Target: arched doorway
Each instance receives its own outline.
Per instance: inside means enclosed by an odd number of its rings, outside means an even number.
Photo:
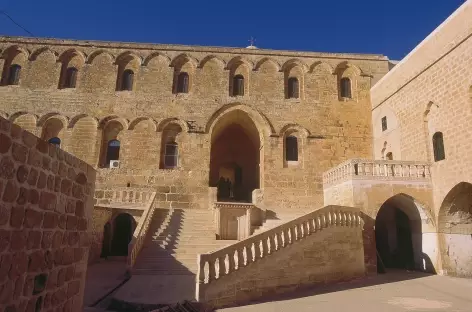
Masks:
[[[136,224],[133,217],[126,213],[120,213],[113,221],[113,233],[111,245],[110,255],[115,256],[128,256],[128,245],[133,237],[133,234]]]
[[[438,217],[439,225],[439,239],[442,262],[444,273],[448,275],[463,277],[472,277],[472,184],[465,182],[461,182],[451,189],[444,199],[440,209]]]
[[[211,137],[210,174],[209,180],[210,186],[218,188],[217,196],[219,201],[227,201],[252,202],[252,191],[260,187],[260,153],[261,141],[259,132],[256,126],[248,114],[242,111],[236,110],[225,115],[218,120],[213,129]]]
[[[422,247],[423,243],[422,222],[422,218],[418,209],[417,204],[413,198],[404,194],[399,194],[390,198],[382,205],[377,214],[375,221],[375,233],[377,256],[377,271],[382,273],[386,270],[393,269],[405,269],[409,270],[434,271],[431,261],[423,252]]]

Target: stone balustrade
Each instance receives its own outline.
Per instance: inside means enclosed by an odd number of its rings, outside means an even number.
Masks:
[[[156,193],[151,189],[129,188],[117,188],[113,189],[99,189],[95,191],[95,195],[96,205],[109,205],[113,203],[147,203],[151,197]]]
[[[270,256],[285,248],[321,231],[326,228],[330,227],[362,227],[362,221],[359,209],[349,207],[333,206],[328,206],[319,210],[312,212],[281,225],[216,251],[198,256],[197,291],[197,299],[202,298],[204,289],[210,284],[226,276],[236,274],[252,264]]]
[[[421,181],[430,180],[431,176],[430,169],[430,164],[425,162],[404,161],[386,160],[351,159],[329,170],[323,174],[323,183],[325,186],[349,180],[356,179],[392,180],[423,180]]]
[[[138,255],[144,244],[145,239],[149,228],[157,205],[155,203],[156,196],[157,192],[152,192],[147,202],[145,211],[144,211],[139,223],[136,228],[134,232],[135,233],[131,241],[128,245],[128,259],[127,257],[128,270],[131,270],[134,265]]]

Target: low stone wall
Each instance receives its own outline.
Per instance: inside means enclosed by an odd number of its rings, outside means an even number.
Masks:
[[[218,308],[242,304],[265,296],[283,293],[310,286],[352,279],[365,275],[362,233],[362,223],[358,209],[338,206],[329,206],[306,215],[237,243],[211,253],[200,255],[197,291],[197,300]]]
[[[81,161],[4,119],[0,117],[0,307],[0,311],[82,311],[89,244],[87,232],[93,208],[93,200],[95,173],[93,168]]]

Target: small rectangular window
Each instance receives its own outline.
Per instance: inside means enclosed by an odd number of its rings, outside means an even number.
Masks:
[[[381,121],[382,127],[382,131],[386,131],[387,129],[387,117],[385,116],[383,117],[382,117]]]

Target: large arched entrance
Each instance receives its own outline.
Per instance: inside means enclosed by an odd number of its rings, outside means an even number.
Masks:
[[[382,273],[391,269],[397,269],[418,270],[430,272],[434,271],[432,263],[428,256],[423,251],[422,217],[418,209],[418,203],[410,196],[403,194],[398,194],[386,200],[379,210],[375,220],[375,234],[377,254],[377,271]]]
[[[126,213],[121,213],[114,219],[113,224],[113,235],[112,237],[110,254],[113,256],[128,256],[128,245],[133,237],[133,233],[136,226],[136,222],[132,216]]]
[[[209,180],[210,186],[218,188],[217,195],[218,201],[230,201],[251,202],[253,190],[259,188],[260,180],[260,153],[261,141],[259,132],[256,126],[246,112],[236,110],[228,113],[219,119],[213,128],[211,136],[210,175]]]
[[[454,186],[446,196],[440,208],[438,217],[439,227],[439,239],[443,269],[445,274],[462,277],[472,277],[472,184],[466,182],[462,182]]]

